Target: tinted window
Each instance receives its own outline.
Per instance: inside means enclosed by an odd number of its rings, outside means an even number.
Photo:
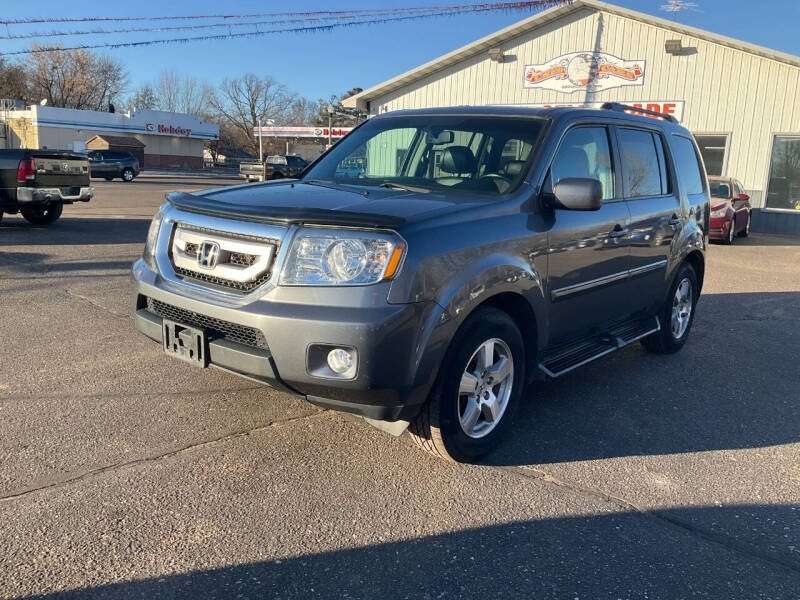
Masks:
[[[313,179],[330,180],[342,185],[375,186],[388,183],[440,191],[449,190],[491,195],[507,194],[520,184],[528,170],[544,121],[531,118],[503,118],[466,115],[462,116],[440,115],[420,115],[371,119],[341,141],[304,176]]]
[[[711,196],[719,198],[724,198],[726,199],[731,197],[731,193],[730,186],[728,182],[718,181],[711,181],[709,184]]]
[[[620,153],[624,178],[625,196],[630,197],[656,196],[662,194],[661,169],[654,139],[652,133],[645,131],[629,129],[619,129]]]
[[[704,187],[703,178],[700,168],[700,162],[695,150],[694,144],[687,138],[680,136],[672,136],[672,146],[675,165],[683,192],[687,194],[699,194],[704,192]]]
[[[611,163],[611,156],[607,130],[602,127],[578,127],[567,132],[560,146],[551,168],[552,185],[555,186],[560,180],[568,178],[590,178],[599,180],[603,189],[603,200],[611,200],[614,196],[614,175]]]

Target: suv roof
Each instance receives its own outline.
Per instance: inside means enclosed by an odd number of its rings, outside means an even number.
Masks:
[[[498,116],[507,117],[533,117],[546,118],[554,121],[566,118],[600,118],[610,121],[656,124],[661,126],[665,129],[683,128],[677,121],[664,118],[656,118],[623,112],[622,108],[629,108],[633,110],[645,110],[618,104],[612,104],[613,108],[586,108],[564,107],[535,108],[531,107],[502,105],[472,106],[458,106],[434,108],[400,110],[381,114],[372,118],[389,118],[403,116],[448,115]]]

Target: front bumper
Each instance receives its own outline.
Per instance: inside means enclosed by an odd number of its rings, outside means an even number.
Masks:
[[[88,202],[93,196],[94,192],[94,188],[89,186],[79,188],[79,193],[74,195],[63,195],[61,188],[39,188],[21,187],[17,188],[17,192],[16,199],[19,204],[28,204],[52,202],[72,203],[77,201]]]
[[[731,218],[726,216],[727,217],[714,217],[710,219],[709,226],[709,238],[714,239],[723,239],[727,237],[731,224]]]
[[[441,311],[437,304],[429,302],[395,305],[383,302],[370,306],[327,303],[318,296],[325,291],[317,290],[306,303],[257,300],[244,306],[227,306],[174,292],[156,273],[139,261],[134,266],[134,278],[136,282],[136,304],[134,319],[137,330],[155,341],[162,342],[162,316],[148,309],[147,298],[185,312],[189,311],[202,321],[213,320],[208,339],[208,355],[210,365],[250,378],[287,392],[303,396],[310,402],[325,407],[384,421],[410,420],[428,396],[432,382],[431,373],[419,373],[421,347],[420,337],[427,329],[425,325],[439,318]],[[312,374],[309,365],[311,348],[318,344],[352,347],[358,351],[358,370],[354,379],[335,379]],[[266,343],[259,347],[226,337],[221,331],[229,325],[251,328],[261,333]],[[340,294],[342,289],[330,292]]]

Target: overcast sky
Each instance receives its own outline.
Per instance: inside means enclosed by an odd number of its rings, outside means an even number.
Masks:
[[[313,99],[344,91],[355,86],[366,88],[529,16],[530,12],[515,11],[509,13],[473,14],[304,34],[283,34],[250,39],[153,46],[107,51],[124,62],[130,73],[133,87],[153,79],[163,69],[168,68],[215,82],[247,72],[271,75],[295,91]],[[392,2],[349,0],[339,3],[320,0],[299,0],[288,3],[241,0],[226,3],[207,0],[138,0],[134,2],[104,2],[81,0],[39,0],[34,3],[15,3],[13,18],[37,17],[138,16],[295,11],[446,5],[458,4],[469,0],[408,0]],[[800,38],[795,30],[800,18],[800,0],[697,0],[701,12],[682,12],[678,18],[683,23],[796,55],[800,54]],[[135,41],[168,37],[200,35],[204,32],[169,32],[52,38],[41,40],[43,44],[59,41],[65,44],[125,40]],[[667,0],[619,0],[618,5],[668,18],[659,8]],[[0,28],[3,33],[86,28],[85,24],[15,25]],[[25,48],[31,41],[0,40],[0,53]],[[89,27],[120,28],[125,23],[93,24]],[[13,17],[6,9],[2,18]],[[181,21],[166,24],[187,24]]]

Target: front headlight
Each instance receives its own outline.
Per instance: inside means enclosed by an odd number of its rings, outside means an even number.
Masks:
[[[152,219],[148,232],[143,253],[143,259],[148,266],[157,271],[157,269],[155,262],[155,251],[163,215],[163,207],[160,207]]]
[[[309,286],[369,285],[391,278],[398,272],[404,255],[405,245],[399,236],[390,232],[371,232],[365,231],[304,228],[296,235],[289,252],[279,280],[280,285]]]
[[[722,209],[712,210],[711,213],[711,217],[713,218],[717,218],[724,217],[726,213],[726,208],[720,208]]]

